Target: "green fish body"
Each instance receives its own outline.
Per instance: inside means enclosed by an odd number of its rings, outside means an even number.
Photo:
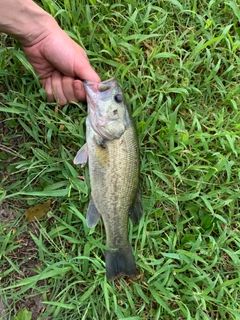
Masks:
[[[137,275],[136,265],[128,238],[128,221],[129,216],[134,222],[138,222],[142,215],[141,198],[139,187],[139,151],[136,130],[129,112],[124,101],[123,94],[115,79],[111,79],[99,84],[87,83],[85,86],[87,94],[88,107],[87,130],[87,143],[78,153],[73,163],[84,164],[88,158],[91,192],[91,197],[87,214],[87,222],[89,227],[94,227],[97,223],[100,217],[102,217],[106,232],[106,246],[110,249],[105,251],[106,270],[108,279],[113,280],[121,276],[127,276],[134,279]]]

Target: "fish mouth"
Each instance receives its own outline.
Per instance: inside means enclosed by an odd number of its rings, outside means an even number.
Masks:
[[[113,76],[113,78],[100,82],[99,85],[98,89],[100,92],[104,92],[107,91],[113,87],[118,85],[117,81]]]
[[[112,78],[105,80],[106,81],[96,82],[88,80],[84,80],[83,82],[84,86],[89,86],[94,85],[98,87],[100,87],[100,91],[104,91],[104,87],[109,87],[117,84],[117,82],[116,78],[112,77]]]
[[[117,80],[114,78],[112,78],[101,82],[85,81],[83,81],[83,83],[87,98],[87,102],[91,104],[90,105],[96,108],[98,99],[99,100],[106,100],[109,96],[110,95],[109,90],[111,90],[113,87],[118,85]]]

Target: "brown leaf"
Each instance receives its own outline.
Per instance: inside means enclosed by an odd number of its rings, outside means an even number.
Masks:
[[[35,219],[35,218],[39,219],[46,215],[49,210],[50,210],[51,200],[47,200],[44,204],[39,204],[35,206],[31,207],[25,211],[26,221],[30,222],[31,221]]]
[[[85,179],[86,181],[85,176],[77,176],[77,178],[79,178],[81,180],[85,181]]]

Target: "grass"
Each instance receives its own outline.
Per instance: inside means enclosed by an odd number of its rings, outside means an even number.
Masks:
[[[143,194],[144,218],[137,227],[130,225],[130,236],[141,278],[134,282],[123,279],[109,284],[105,277],[104,254],[104,228],[102,222],[93,230],[87,228],[85,218],[89,197],[88,170],[73,166],[73,158],[85,139],[86,105],[74,104],[64,106],[57,115],[54,111],[54,104],[45,103],[45,95],[18,45],[5,36],[1,37],[0,60],[0,117],[1,135],[0,152],[1,164],[0,198],[4,207],[14,214],[14,219],[0,222],[0,290],[8,320],[25,307],[33,312],[29,302],[37,295],[41,297],[41,308],[32,315],[32,319],[117,319],[121,320],[164,319],[240,319],[240,258],[240,201],[240,163],[239,159],[240,147],[240,86],[240,8],[237,2],[215,0],[203,2],[183,0],[153,1],[89,1],[69,0],[54,2],[43,0],[42,6],[52,14],[71,37],[86,49],[91,63],[103,80],[113,76],[117,77],[131,106],[138,130],[141,154],[141,179]],[[38,222],[26,223],[23,214],[29,206],[44,202],[48,199],[52,200],[51,212]],[[80,180],[77,176],[86,176],[86,180]]]

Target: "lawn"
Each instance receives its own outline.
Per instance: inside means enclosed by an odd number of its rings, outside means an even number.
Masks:
[[[191,1],[187,0],[133,1],[61,0],[57,1],[43,0],[40,4],[54,16],[63,29],[86,50],[92,65],[103,80],[116,76],[123,89],[137,126],[141,157],[141,185],[143,196],[144,217],[137,226],[129,225],[129,234],[139,272],[139,279],[135,281],[122,278],[114,282],[106,281],[104,255],[105,233],[102,221],[93,229],[88,229],[85,218],[90,194],[88,169],[73,165],[73,158],[85,141],[86,104],[67,104],[55,113],[55,104],[45,103],[45,94],[18,44],[3,34],[0,39],[0,277],[0,319],[23,320],[107,319],[128,320],[161,319],[240,319],[240,145],[240,6],[238,0]],[[51,199],[51,210],[40,220],[27,222],[24,213],[30,207],[44,203]]]

